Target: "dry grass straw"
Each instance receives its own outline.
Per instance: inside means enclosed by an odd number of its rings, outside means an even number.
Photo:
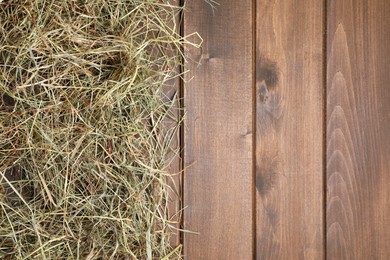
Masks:
[[[0,259],[127,259],[178,258],[180,251],[172,248],[169,243],[171,222],[168,215],[167,204],[169,188],[166,183],[170,154],[177,152],[171,145],[176,135],[178,120],[173,109],[177,96],[162,98],[162,88],[180,76],[175,69],[182,64],[181,46],[190,43],[177,33],[177,19],[181,9],[163,0],[0,0]],[[167,120],[173,120],[176,124],[163,124]]]

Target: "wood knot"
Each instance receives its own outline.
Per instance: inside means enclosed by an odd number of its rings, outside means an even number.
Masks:
[[[260,82],[264,81],[267,88],[270,89],[274,88],[278,83],[279,80],[278,75],[278,68],[275,62],[271,61],[268,59],[260,56],[260,57],[257,61],[256,82]]]
[[[264,80],[260,83],[259,92],[259,94],[260,102],[265,103],[263,102],[267,102],[268,98],[268,89],[266,84]]]

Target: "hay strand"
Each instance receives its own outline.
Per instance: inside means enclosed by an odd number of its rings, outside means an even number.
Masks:
[[[168,189],[165,180],[168,176],[169,154],[175,153],[171,145],[179,123],[172,108],[177,98],[162,99],[162,88],[179,76],[175,68],[182,65],[182,46],[191,42],[177,33],[177,19],[182,9],[164,0],[62,0],[1,0],[0,8],[0,259],[129,259],[180,258],[180,246],[173,249],[168,242],[170,222],[167,211]],[[165,120],[173,120],[176,124],[170,124],[171,129],[166,129]]]

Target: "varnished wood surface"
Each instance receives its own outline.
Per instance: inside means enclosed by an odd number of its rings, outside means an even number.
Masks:
[[[189,57],[188,68],[192,71],[186,75],[184,102],[187,115],[184,126],[184,155],[185,163],[184,184],[184,228],[199,234],[184,233],[184,259],[253,259],[252,198],[252,74],[252,0],[243,0],[239,2],[228,0],[219,0],[219,6],[215,12],[203,1],[187,1],[187,9],[184,26],[185,34],[197,32],[204,38],[203,51],[187,46],[184,50]]]
[[[328,28],[327,41],[328,51],[327,74],[327,196],[327,259],[390,259],[390,118],[390,2],[384,0],[362,1],[364,0],[344,1],[328,0]]]
[[[257,236],[257,259],[322,259],[324,254],[323,223],[323,106],[323,64],[324,2],[320,0],[308,1],[304,0],[282,1],[257,0],[256,57],[256,180]]]

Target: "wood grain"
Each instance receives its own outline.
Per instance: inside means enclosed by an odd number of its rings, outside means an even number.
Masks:
[[[257,251],[257,259],[324,259],[323,176],[323,170],[324,80],[323,66],[324,58],[323,44],[325,4],[322,0],[307,1],[303,0],[283,1],[257,0],[256,57],[256,159]]]
[[[187,113],[185,124],[185,146],[184,155],[186,168],[184,176],[184,228],[200,234],[184,233],[184,259],[253,259],[252,202],[252,114],[252,8],[252,0],[244,0],[239,3],[228,0],[219,0],[219,6],[215,12],[203,1],[187,1],[187,10],[185,20],[185,35],[196,31],[204,38],[203,51],[189,47],[185,48],[186,54],[190,56],[188,66],[191,72],[186,75],[185,96],[185,106]]]
[[[387,0],[360,1],[343,1],[329,0],[328,4],[328,31],[327,44],[328,48],[327,75],[327,237],[327,255],[329,259],[390,259],[390,147],[390,91],[389,87],[390,77],[390,4]]]

